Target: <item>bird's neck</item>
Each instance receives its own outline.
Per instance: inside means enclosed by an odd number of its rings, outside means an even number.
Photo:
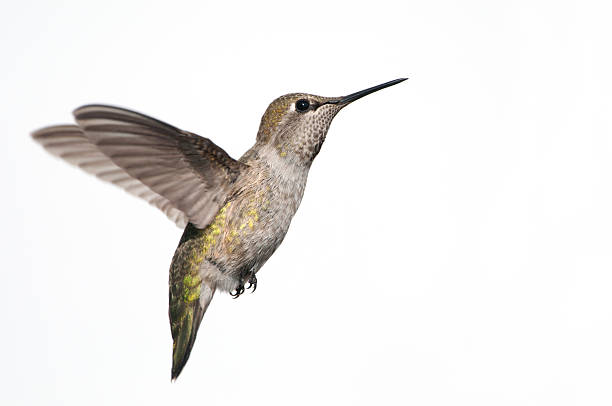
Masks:
[[[277,148],[268,144],[256,144],[239,159],[250,166],[251,170],[256,172],[260,175],[264,173],[268,174],[268,181],[281,192],[292,196],[292,200],[299,206],[305,187],[310,166],[310,162],[304,163],[291,153],[284,154]]]
[[[239,160],[251,166],[265,165],[276,175],[291,178],[301,178],[307,176],[309,170],[311,165],[311,161],[304,161],[302,157],[292,151],[287,151],[279,147],[268,144],[264,144],[256,143],[253,147],[246,152]]]

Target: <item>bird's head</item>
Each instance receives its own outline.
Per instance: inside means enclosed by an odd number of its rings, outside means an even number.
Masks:
[[[343,108],[355,100],[382,89],[397,84],[407,79],[398,79],[342,97],[325,97],[302,93],[293,93],[279,97],[270,104],[262,118],[257,138],[257,143],[271,146],[281,158],[291,160],[300,165],[309,165],[319,152],[333,118]]]

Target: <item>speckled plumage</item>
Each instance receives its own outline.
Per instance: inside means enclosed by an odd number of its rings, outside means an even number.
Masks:
[[[319,150],[332,119],[341,107],[327,104],[327,112],[319,112],[326,119],[320,119],[318,115],[305,120],[301,113],[292,112],[290,106],[298,99],[306,97],[323,102],[323,98],[301,94],[285,95],[274,101],[263,116],[256,144],[240,159],[246,166],[224,205],[207,229],[198,230],[188,226],[176,252],[171,266],[170,287],[170,319],[174,340],[175,370],[172,375],[177,375],[192,346],[203,313],[199,310],[207,307],[215,290],[233,291],[240,290],[250,275],[255,275],[284,239],[292,219],[298,208],[302,198],[310,165]],[[212,294],[200,298],[196,287],[186,286],[185,279],[191,280],[200,276]],[[186,330],[192,330],[193,334],[180,336]],[[290,117],[299,114],[300,121]]]
[[[136,112],[109,106],[91,105],[76,109],[75,116],[78,124],[48,127],[33,133],[33,137],[50,152],[101,178],[117,185],[158,207],[180,226],[187,225],[171,262],[169,284],[169,312],[173,342],[172,379],[177,378],[189,357],[202,318],[216,290],[232,292],[237,298],[244,290],[245,284],[256,285],[256,274],[281,243],[300,204],[311,164],[319,152],[333,118],[344,107],[362,96],[403,81],[400,79],[340,98],[329,98],[300,93],[283,95],[271,103],[262,118],[255,145],[238,160],[234,160],[211,141]]]

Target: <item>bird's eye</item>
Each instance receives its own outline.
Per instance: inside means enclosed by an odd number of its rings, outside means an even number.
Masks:
[[[295,104],[297,112],[298,111],[302,112],[308,110],[308,109],[310,105],[309,101],[305,99],[299,99]]]

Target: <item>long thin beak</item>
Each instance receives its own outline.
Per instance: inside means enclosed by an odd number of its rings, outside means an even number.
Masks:
[[[328,101],[328,103],[333,104],[337,104],[346,105],[354,101],[372,93],[380,90],[394,85],[407,80],[407,78],[401,78],[394,80],[363,90],[354,93],[343,97],[341,99],[334,101]]]

